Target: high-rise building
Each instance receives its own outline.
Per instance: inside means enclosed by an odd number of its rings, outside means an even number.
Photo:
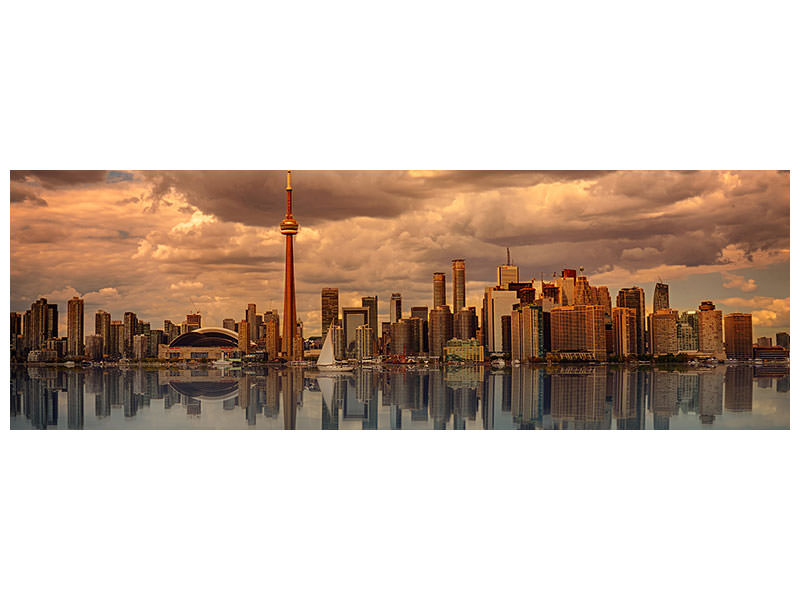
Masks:
[[[637,341],[637,345],[635,353],[638,355],[646,353],[647,347],[645,336],[645,296],[643,288],[635,287],[629,288],[624,288],[619,290],[616,301],[617,307],[633,308],[636,313]]]
[[[133,336],[136,335],[136,331],[138,323],[137,315],[133,312],[125,312],[123,318],[123,356],[130,357],[133,355]]]
[[[544,357],[544,350],[543,311],[541,306],[529,304],[522,304],[521,306],[513,310],[511,314],[511,356],[513,360],[518,360],[522,362],[527,362]]]
[[[453,313],[456,314],[465,306],[465,263],[464,259],[455,259],[452,261],[453,281]]]
[[[361,360],[371,358],[373,354],[373,332],[369,326],[365,325],[361,325],[356,328],[356,359]]]
[[[110,328],[110,347],[105,351],[111,358],[117,358],[123,356],[124,352],[124,325],[122,321],[116,320],[112,320]]]
[[[248,324],[250,340],[253,341],[258,339],[257,323],[256,322],[257,309],[256,304],[250,302],[247,306],[245,313],[245,319]]]
[[[180,335],[181,331],[179,326],[171,322],[171,320],[164,319],[164,332],[168,339],[167,343],[171,342]]]
[[[84,319],[84,302],[82,298],[74,297],[67,303],[67,351],[69,356],[74,357],[78,357],[83,355]]]
[[[653,298],[653,313],[655,313],[661,309],[669,309],[669,288],[668,284],[657,282],[655,286]]]
[[[57,304],[52,303],[48,303],[46,309],[45,339],[58,338],[58,309]]]
[[[268,354],[268,360],[274,360],[279,356],[281,347],[279,321],[271,318],[264,321],[265,333],[265,349]]]
[[[134,335],[133,342],[133,358],[138,361],[144,360],[147,356],[149,345],[149,336],[142,334]]]
[[[551,340],[552,350],[556,352],[590,352],[596,360],[605,360],[607,357],[605,327],[605,316],[603,307],[598,305],[590,306],[571,306],[554,307],[551,311]]]
[[[699,352],[711,355],[718,359],[724,359],[725,355],[723,343],[722,324],[722,312],[716,308],[712,301],[702,301],[699,307],[698,318],[698,348]]]
[[[680,313],[677,326],[678,330],[678,348],[679,352],[694,352],[698,351],[698,331],[699,331],[697,311],[688,311]]]
[[[85,354],[88,359],[94,361],[98,361],[102,360],[104,352],[103,339],[102,335],[98,334],[94,334],[90,335],[87,335],[85,339]],[[110,322],[109,327],[110,329]]]
[[[394,323],[399,321],[402,317],[402,298],[400,293],[394,292],[396,293],[392,293],[390,301],[390,323]]]
[[[420,319],[421,324],[420,325],[421,330],[420,339],[420,347],[419,351],[426,354],[429,350],[428,345],[429,341],[428,306],[417,306],[411,308],[411,317]]]
[[[679,349],[678,336],[677,330],[678,326],[678,311],[667,308],[662,308],[649,315],[650,349],[650,353],[655,356],[670,354],[677,354]]]
[[[222,323],[222,327],[231,331],[236,331],[236,323],[235,319],[231,318],[225,318]]]
[[[329,327],[333,324],[338,324],[339,312],[339,292],[338,288],[322,288],[321,293],[321,327],[322,337],[325,338]]]
[[[503,343],[502,316],[510,316],[514,305],[519,302],[516,291],[496,287],[494,288],[486,288],[484,299],[485,327],[482,326],[485,344],[489,353],[503,353]]]
[[[607,317],[611,317],[612,313],[611,298],[607,286],[599,286],[594,288],[596,297],[596,304],[603,306],[605,313]]]
[[[419,333],[415,330],[410,319],[403,319],[391,324],[391,353],[398,355],[416,355],[418,352],[418,342],[415,344],[415,334]]]
[[[378,316],[378,300],[377,296],[368,296],[366,297],[362,297],[362,307],[365,307],[369,309],[368,318],[368,326],[370,327],[373,338],[373,343],[377,344]]]
[[[433,304],[432,308],[435,308],[439,306],[443,306],[447,304],[446,295],[446,280],[445,273],[439,272],[433,273]]]
[[[497,267],[497,275],[498,287],[502,289],[508,289],[508,284],[519,282],[519,268],[511,263],[509,250],[507,247],[507,262],[504,264]]]
[[[239,351],[245,354],[250,354],[250,328],[246,319],[239,322],[238,333],[238,347]]]
[[[573,269],[562,269],[561,276],[556,280],[556,284],[559,290],[560,303],[564,306],[575,305],[576,303],[577,272]]]
[[[790,335],[785,332],[781,332],[776,334],[776,345],[781,347],[789,351],[790,339]]]
[[[752,314],[734,313],[730,313],[724,317],[725,348],[727,359],[747,360],[753,358],[752,318]]]
[[[299,225],[292,213],[292,200],[291,171],[287,171],[287,205],[285,217],[281,223],[280,230],[282,235],[286,236],[285,263],[284,301],[284,328],[282,338],[283,352],[288,360],[295,360],[294,354],[295,346],[294,341],[297,334],[296,327],[296,306],[293,249],[293,237],[298,233]]]
[[[760,347],[772,347],[772,338],[763,336],[757,338],[757,343],[756,345]]]
[[[637,351],[637,340],[636,313],[634,309],[623,307],[613,307],[612,314],[613,348],[609,348],[609,353],[622,358],[632,355],[636,355]]]
[[[454,316],[454,328],[453,337],[458,339],[467,340],[476,337],[477,322],[474,307],[462,307]]]
[[[369,313],[369,309],[365,307],[342,307],[342,313],[343,329],[345,349],[345,355],[348,357],[355,357],[356,353],[356,330],[358,326],[364,325],[368,325]]]
[[[102,352],[106,354],[110,354],[111,344],[111,314],[103,310],[98,310],[95,315],[95,334],[101,336],[102,342]]]
[[[448,305],[442,305],[432,309],[429,313],[429,352],[431,356],[441,357],[443,352],[443,348],[449,340],[453,338],[453,317]]]
[[[330,329],[334,351],[335,359],[340,360],[344,359],[346,355],[344,332],[343,328],[339,325],[332,325]]]

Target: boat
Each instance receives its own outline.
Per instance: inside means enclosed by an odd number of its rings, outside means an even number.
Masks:
[[[353,366],[346,363],[336,363],[332,338],[333,325],[327,331],[323,347],[316,362],[316,366],[318,370],[328,372],[344,372],[353,370]]]
[[[219,358],[221,359],[216,360],[212,363],[214,367],[222,368],[226,368],[232,366],[232,362],[224,358]]]
[[[70,368],[75,367],[76,363],[73,361],[66,361],[64,364],[65,367]]]

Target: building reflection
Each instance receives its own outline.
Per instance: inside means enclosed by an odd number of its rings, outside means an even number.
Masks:
[[[626,368],[618,365],[545,366],[492,369],[474,366],[434,369],[399,366],[384,369],[358,369],[348,374],[325,374],[293,368],[255,368],[242,371],[107,368],[67,369],[44,367],[11,368],[10,412],[12,428],[69,428],[123,427],[126,420],[148,419],[147,424],[158,427],[158,416],[192,419],[200,427],[281,427],[292,429],[309,426],[326,430],[345,428],[434,429],[668,429],[695,425],[715,427],[725,415],[758,412],[759,397],[776,399],[789,391],[789,370],[787,365],[754,366],[738,364],[695,369]],[[304,401],[312,404],[307,414],[317,415],[313,423],[298,421]],[[747,426],[741,417],[737,417],[736,426]]]

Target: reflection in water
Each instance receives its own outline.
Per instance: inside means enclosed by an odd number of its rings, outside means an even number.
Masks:
[[[735,365],[691,370],[630,369],[606,366],[532,367],[492,370],[481,366],[439,370],[396,368],[390,370],[360,369],[347,375],[322,374],[297,368],[288,369],[266,368],[241,371],[95,368],[73,369],[19,367],[11,369],[11,429],[159,428],[408,429],[588,429],[789,428],[789,365],[752,366]]]

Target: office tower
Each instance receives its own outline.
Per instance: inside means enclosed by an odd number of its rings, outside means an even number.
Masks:
[[[279,356],[281,347],[280,338],[280,331],[278,321],[271,319],[264,322],[265,334],[265,349],[268,355],[268,360],[274,360]]]
[[[670,354],[677,354],[679,347],[677,330],[678,326],[678,311],[667,308],[662,308],[649,315],[650,349],[650,353],[655,356]]]
[[[596,304],[596,299],[592,297],[592,289],[588,282],[587,276],[580,276],[575,280],[574,287],[574,305],[592,305]]]
[[[150,331],[149,339],[149,343],[148,356],[154,357],[158,357],[159,345],[167,343],[165,333],[161,330],[156,329]]]
[[[399,321],[402,317],[402,298],[400,293],[394,292],[396,293],[392,293],[390,301],[390,323],[394,323]]]
[[[343,360],[346,356],[345,340],[343,327],[339,325],[332,325],[330,328],[334,350],[335,360]]]
[[[67,310],[67,352],[69,357],[78,357],[83,355],[84,319],[84,302],[82,298],[74,297],[68,301]]]
[[[715,309],[715,305],[710,301],[702,301],[699,307],[698,318],[698,346],[699,352],[710,355],[718,359],[725,359],[723,343],[722,326],[722,312]]]
[[[93,334],[91,335],[87,335],[85,339],[85,352],[86,356],[89,360],[96,361],[102,360],[104,352],[104,345],[103,336],[99,334]]]
[[[789,351],[790,338],[789,334],[785,332],[781,332],[776,334],[776,345],[781,347]]]
[[[573,306],[554,307],[551,311],[551,338],[552,350],[556,352],[588,352],[592,354],[595,360],[605,360],[607,356],[605,329],[605,317],[603,307],[598,305],[592,306]]]
[[[56,338],[58,337],[58,309],[57,304],[48,303],[46,309],[45,339]]]
[[[412,323],[407,319],[402,319],[390,325],[391,329],[390,335],[391,339],[391,353],[397,355],[415,355],[417,352],[413,342],[414,332],[412,329]]]
[[[465,306],[465,263],[464,259],[452,259],[453,283],[453,313],[457,314],[459,310]]]
[[[445,273],[439,272],[433,273],[433,304],[432,308],[445,305],[447,304],[446,295],[446,280]]]
[[[502,289],[508,289],[508,284],[513,283],[517,283],[519,280],[519,270],[517,266],[512,264],[510,260],[510,252],[507,247],[507,262],[504,264],[497,267],[497,275],[498,287]]]
[[[123,318],[123,355],[127,357],[132,356],[133,347],[132,343],[136,330],[138,322],[136,314],[132,312],[125,312]]]
[[[560,289],[557,284],[545,282],[542,282],[542,297],[548,300],[556,305],[561,305],[561,294]]]
[[[239,322],[238,333],[238,349],[244,354],[249,354],[250,350],[250,328],[246,319]]]
[[[518,360],[522,362],[527,362],[544,357],[543,333],[543,311],[541,306],[525,304],[511,311],[511,354],[512,360]]]
[[[365,307],[342,307],[342,313],[343,329],[345,349],[345,355],[348,357],[355,357],[356,353],[356,330],[359,325],[369,325],[368,321],[369,317],[369,309]]]
[[[373,339],[373,332],[369,326],[365,325],[361,325],[356,328],[356,358],[359,360],[367,359],[372,357]]]
[[[724,317],[725,349],[727,358],[732,359],[745,360],[753,358],[752,327],[752,314],[730,313]]]
[[[772,338],[770,337],[758,337],[757,342],[757,346],[762,347],[772,347]]]
[[[462,307],[454,316],[454,328],[453,337],[458,339],[467,340],[476,337],[476,326],[475,311],[474,307]]]
[[[514,305],[519,303],[516,291],[496,288],[486,288],[484,300],[485,326],[482,328],[485,344],[489,353],[493,352],[498,353],[503,352],[502,333],[502,315],[510,316]]]
[[[622,307],[614,307],[612,310],[612,324],[613,338],[614,342],[613,347],[609,349],[609,353],[622,358],[632,355],[636,355],[637,339],[636,314],[634,309]]]
[[[124,326],[122,321],[111,321],[110,330],[110,347],[105,351],[110,357],[115,358],[122,356],[124,349]]]
[[[149,345],[149,336],[142,334],[136,334],[133,339],[133,358],[138,361],[144,360],[147,356]]]
[[[419,349],[421,353],[425,353],[429,352],[429,334],[428,311],[428,306],[417,306],[411,308],[411,317],[420,319],[421,323],[420,328],[420,347]]]
[[[292,213],[292,200],[291,171],[287,171],[287,203],[286,214],[280,226],[281,234],[286,237],[285,262],[284,303],[284,328],[282,338],[283,352],[288,360],[294,360],[294,341],[297,334],[296,327],[296,306],[293,249],[293,237],[298,233],[299,225]]]
[[[573,269],[563,269],[560,276],[556,281],[556,285],[559,290],[559,294],[560,304],[564,306],[575,305],[575,293],[577,282],[577,272]]]
[[[167,338],[167,344],[174,340],[180,333],[180,326],[176,325],[169,320],[165,319],[164,322],[164,331]]]
[[[511,350],[511,315],[501,315],[501,352],[504,354],[510,354]]]
[[[653,300],[653,313],[655,313],[661,309],[669,309],[669,285],[659,282],[655,284]]]
[[[635,287],[629,288],[624,288],[619,290],[616,301],[617,307],[633,308],[636,312],[637,344],[635,352],[638,355],[646,353],[645,326],[645,297],[643,288]]]
[[[325,338],[329,327],[333,324],[338,324],[339,312],[339,292],[338,288],[322,288],[321,293],[321,327],[322,337]]]
[[[222,323],[222,327],[231,331],[235,331],[236,329],[236,323],[235,319],[231,318],[225,318]]]
[[[429,313],[429,352],[431,356],[441,357],[445,345],[453,336],[453,317],[448,305],[442,305],[433,309]]]
[[[108,354],[111,346],[111,315],[107,312],[103,310],[98,310],[95,315],[95,334],[101,336],[103,352]]]
[[[424,340],[424,336],[427,335],[427,323],[418,317],[413,317],[401,319],[410,323],[411,331],[412,347],[414,354],[419,354],[425,351],[426,344]]]
[[[48,304],[46,298],[40,298],[31,305],[29,318],[29,323],[23,323],[30,326],[25,328],[26,347],[31,350],[42,349],[47,333],[47,311]]]
[[[536,300],[536,289],[532,287],[525,287],[515,291],[516,292],[521,305],[527,305],[534,304]]]
[[[679,352],[694,352],[698,351],[698,319],[696,311],[688,311],[680,314],[677,325],[678,345]]]
[[[378,318],[378,300],[377,296],[370,296],[366,297],[362,297],[362,307],[365,307],[369,309],[368,318],[368,325],[372,332],[373,338],[373,342],[377,342]]]
[[[280,320],[279,311],[276,309],[272,309],[264,312],[263,315],[262,320],[265,324],[270,321],[275,322],[279,332],[281,331],[280,326]]]
[[[250,341],[254,341],[258,338],[258,334],[256,320],[257,309],[255,303],[248,303],[245,313],[245,319],[248,324]]]

